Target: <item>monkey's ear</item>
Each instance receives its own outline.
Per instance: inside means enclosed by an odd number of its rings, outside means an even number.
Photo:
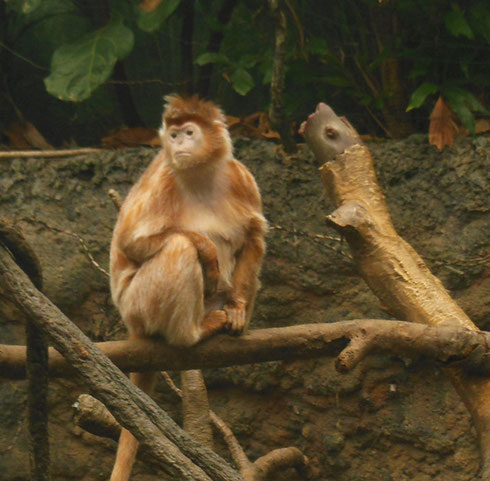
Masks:
[[[159,136],[162,143],[163,146],[164,137],[165,133],[165,124],[163,121],[162,125],[158,131]]]

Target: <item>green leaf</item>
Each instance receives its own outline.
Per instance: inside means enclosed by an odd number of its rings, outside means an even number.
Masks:
[[[210,63],[220,63],[225,64],[229,63],[229,59],[223,54],[211,52],[206,52],[200,55],[199,55],[195,62],[198,66],[203,66]]]
[[[441,93],[449,102],[453,110],[460,119],[465,127],[473,134],[475,134],[475,119],[472,111],[482,112],[488,116],[490,113],[474,96],[471,92],[456,86],[449,86],[442,89]]]
[[[476,33],[480,34],[486,41],[486,42],[490,44],[490,9],[486,2],[477,2],[470,10],[470,14],[471,24]]]
[[[435,93],[439,90],[439,87],[435,84],[431,82],[425,82],[417,88],[412,94],[408,105],[406,109],[407,112],[411,110],[416,108],[420,108],[424,103],[428,96]]]
[[[248,69],[253,68],[257,63],[257,59],[255,55],[250,54],[246,54],[242,57],[241,57],[238,63],[241,68]]]
[[[346,87],[351,85],[351,82],[346,77],[336,76],[328,76],[324,78],[324,81],[328,84],[339,87]]]
[[[316,55],[326,55],[328,52],[328,48],[326,40],[323,38],[314,37],[309,39],[307,45],[308,50],[311,54]]]
[[[133,32],[122,24],[122,19],[111,20],[105,27],[88,34],[76,41],[59,47],[53,54],[51,65],[51,73],[44,81],[47,91],[52,95],[62,100],[69,101],[79,101],[87,99],[95,89],[108,79],[116,62],[129,54],[133,47],[134,41]]]
[[[475,119],[473,114],[468,107],[464,103],[459,100],[452,100],[448,99],[450,105],[452,109],[462,122],[466,129],[470,131],[474,136],[475,132]]]
[[[448,31],[453,35],[457,37],[461,35],[466,37],[470,39],[474,39],[474,35],[462,11],[458,9],[454,9],[447,13],[445,17],[445,24]]]
[[[242,68],[238,68],[232,73],[231,78],[232,86],[237,93],[244,96],[255,86],[254,81],[252,77],[246,70]]]
[[[263,73],[263,75],[262,82],[265,86],[266,85],[271,83],[273,75],[273,67],[271,62],[267,62],[263,69],[262,67]]]
[[[466,104],[474,111],[483,113],[490,116],[490,111],[484,107],[472,93],[465,89],[459,87],[453,86],[449,86],[442,89],[442,94],[451,100],[462,102]]]
[[[153,12],[145,12],[139,9],[138,10],[138,18],[137,23],[139,28],[144,31],[150,33],[159,30],[180,4],[181,0],[162,0],[159,6]]]

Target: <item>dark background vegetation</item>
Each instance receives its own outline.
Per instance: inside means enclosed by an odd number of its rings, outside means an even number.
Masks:
[[[163,96],[171,92],[194,93],[215,100],[231,115],[240,116],[269,109],[275,27],[268,3],[262,0],[169,0],[159,1],[109,0],[11,0],[0,2],[0,131],[5,132],[18,120],[32,122],[53,145],[61,145],[72,140],[81,145],[97,144],[101,137],[123,126],[159,127]],[[326,2],[322,0],[281,0],[278,4],[287,17],[284,104],[286,116],[293,125],[304,119],[321,99],[330,104],[340,113],[347,115],[362,133],[399,138],[415,131],[426,131],[429,115],[438,97],[442,95],[468,130],[473,131],[475,116],[487,112],[488,95],[485,91],[489,81],[490,8],[484,0],[347,0],[340,2]]]

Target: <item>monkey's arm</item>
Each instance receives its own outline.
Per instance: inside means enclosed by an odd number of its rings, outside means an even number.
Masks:
[[[265,243],[264,238],[266,226],[265,221],[262,216],[253,218],[247,234],[247,237],[244,245],[238,254],[232,282],[232,288],[228,295],[228,301],[224,308],[227,315],[227,321],[228,327],[231,331],[239,333],[245,329],[251,315],[252,308],[259,285],[258,276],[265,251]]]
[[[141,237],[125,243],[121,246],[123,252],[130,260],[140,265],[158,253],[163,246],[167,238],[174,234],[180,234],[185,236],[192,242],[196,249],[199,261],[202,267],[203,272],[205,295],[206,297],[210,296],[216,292],[219,276],[219,270],[216,245],[209,238],[197,232],[187,230],[175,227],[167,228],[163,231],[149,236]]]

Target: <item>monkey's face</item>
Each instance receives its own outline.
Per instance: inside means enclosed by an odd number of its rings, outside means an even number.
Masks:
[[[168,150],[169,156],[172,166],[176,169],[186,169],[195,166],[203,161],[203,153],[205,150],[205,138],[202,130],[200,126],[193,122],[187,122],[180,125],[171,125],[165,132],[165,145]]]

